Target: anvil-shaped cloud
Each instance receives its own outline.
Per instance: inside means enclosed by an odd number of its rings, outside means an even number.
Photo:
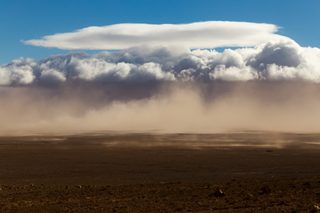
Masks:
[[[146,45],[154,46],[183,45],[191,49],[202,48],[231,47],[236,47],[253,46],[269,40],[274,40],[285,39],[286,37],[280,35],[274,34],[279,28],[272,24],[240,22],[211,21],[186,24],[163,24],[159,25],[126,23],[128,24],[118,24],[100,27],[94,26],[78,30],[74,32],[66,33],[62,33],[46,36],[41,39],[34,39],[22,42],[30,45],[48,47],[54,47],[62,49],[96,49],[115,50],[128,48],[133,46]]]

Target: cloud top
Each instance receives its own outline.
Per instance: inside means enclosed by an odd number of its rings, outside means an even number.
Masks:
[[[29,45],[48,47],[53,47],[63,49],[85,49],[116,50],[129,48],[135,46],[145,45],[156,46],[184,45],[190,49],[205,48],[228,47],[235,47],[254,46],[268,40],[273,40],[286,39],[286,37],[280,35],[274,34],[279,28],[272,24],[259,23],[239,22],[215,21],[208,21],[206,22],[200,22],[185,24],[163,24],[159,25],[126,23],[128,24],[118,24],[100,27],[94,26],[67,33],[62,33],[45,36],[41,39],[34,39],[22,42]]]

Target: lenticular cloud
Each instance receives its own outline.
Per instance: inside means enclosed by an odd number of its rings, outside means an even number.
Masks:
[[[57,55],[37,61],[28,58],[26,59],[21,58],[0,66],[0,85],[30,85],[34,84],[43,85],[56,85],[65,82],[79,81],[92,82],[134,82],[193,81],[211,82],[214,81],[237,81],[260,80],[270,81],[285,80],[301,80],[315,82],[320,82],[320,49],[307,47],[302,47],[292,40],[284,39],[286,40],[272,40],[258,45],[253,48],[240,48],[235,50],[227,49],[223,52],[218,52],[214,50],[195,50],[191,51],[187,48],[179,46],[175,46],[163,47],[165,46],[152,47],[145,45],[131,48],[116,52],[109,52],[105,51],[93,56],[82,52],[73,52],[63,55]]]
[[[74,32],[57,34],[46,36],[41,39],[36,39],[25,41],[23,43],[30,45],[48,47],[54,47],[62,49],[92,49],[109,50],[113,49],[118,50],[143,45],[158,46],[183,45],[191,49],[224,47],[231,46],[235,47],[254,46],[268,40],[273,40],[286,39],[286,37],[280,35],[274,34],[278,29],[276,25],[260,23],[236,22],[210,21],[202,22],[186,24],[163,24],[159,25],[143,24],[135,24],[131,23],[125,24],[118,24],[100,27],[95,26],[82,29]]]

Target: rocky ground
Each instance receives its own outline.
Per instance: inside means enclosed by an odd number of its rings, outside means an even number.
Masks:
[[[320,135],[314,134],[297,134],[245,132],[237,133],[206,135],[177,134],[167,135],[141,134],[97,134],[85,135],[0,137],[0,212],[7,212],[315,212],[320,211],[320,150],[318,146]]]

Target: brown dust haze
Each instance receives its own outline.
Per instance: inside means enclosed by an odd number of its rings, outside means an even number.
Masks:
[[[155,131],[167,133],[213,133],[240,130],[275,131],[298,132],[318,132],[320,124],[320,85],[316,83],[301,82],[261,81],[248,81],[246,82],[234,82],[186,83],[181,82],[167,83],[153,83],[103,84],[83,82],[71,83],[66,83],[49,87],[41,86],[23,86],[0,87],[0,124],[1,134],[5,135],[13,132],[20,133],[26,132],[31,133],[48,133],[85,132],[101,130],[106,131],[135,131],[142,132]]]

